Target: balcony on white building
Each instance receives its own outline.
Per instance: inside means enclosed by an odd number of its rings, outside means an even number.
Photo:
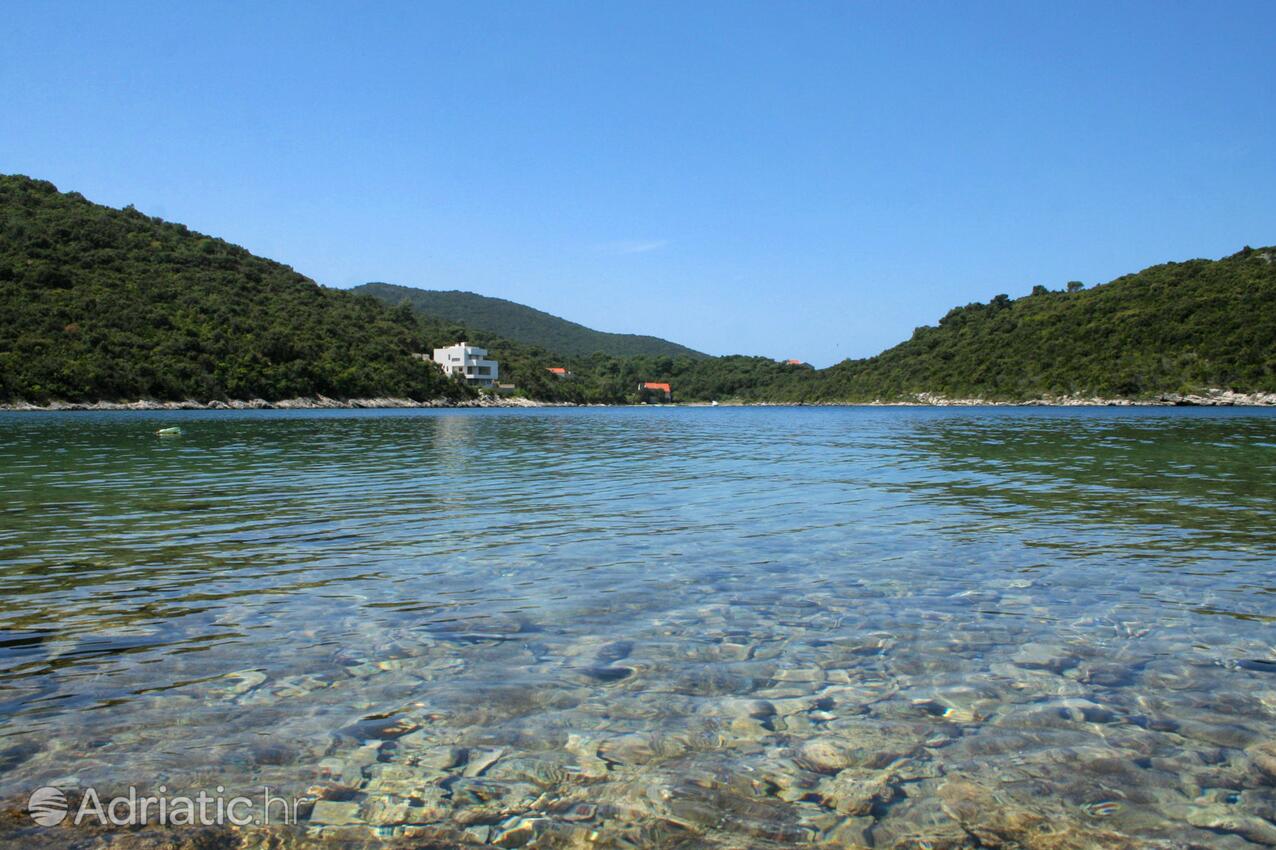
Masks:
[[[469,345],[465,341],[449,347],[434,349],[432,358],[448,376],[462,376],[468,383],[480,386],[490,387],[496,382],[499,376],[498,362],[487,358],[487,349]]]

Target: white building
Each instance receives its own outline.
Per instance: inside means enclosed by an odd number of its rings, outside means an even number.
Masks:
[[[483,386],[491,386],[498,378],[498,362],[487,358],[487,349],[469,345],[465,341],[449,347],[434,349],[432,358],[443,370],[449,376],[459,375],[464,377],[468,383]]]

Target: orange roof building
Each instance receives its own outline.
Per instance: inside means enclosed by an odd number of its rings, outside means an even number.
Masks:
[[[638,388],[640,398],[644,401],[650,400],[653,395],[657,396],[659,401],[668,402],[672,402],[672,392],[670,383],[660,382],[640,382]]]
[[[547,367],[547,371],[561,378],[569,377],[570,374],[565,367]]]

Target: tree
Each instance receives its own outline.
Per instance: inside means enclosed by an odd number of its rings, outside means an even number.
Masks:
[[[1068,282],[1066,286],[1067,292],[1072,293],[1079,292],[1085,288],[1085,284],[1080,281],[1073,280]]]
[[[0,401],[174,400],[339,395],[348,398],[390,396],[424,399],[469,394],[411,356],[421,349],[421,335],[412,309],[397,310],[372,299],[322,287],[285,266],[252,255],[244,249],[130,209],[113,210],[25,177],[0,175],[0,276],[9,279],[0,289]]]

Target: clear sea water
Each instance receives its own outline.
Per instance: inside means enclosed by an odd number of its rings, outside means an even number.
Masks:
[[[0,798],[20,808],[32,788],[271,788],[321,801],[292,832],[308,843],[439,841],[438,846],[621,847],[1252,847],[1276,842],[1276,411],[1230,409],[630,408],[616,409],[0,414]],[[31,847],[52,839],[16,818],[0,826],[0,843]],[[108,842],[111,837],[58,828],[59,841]]]

